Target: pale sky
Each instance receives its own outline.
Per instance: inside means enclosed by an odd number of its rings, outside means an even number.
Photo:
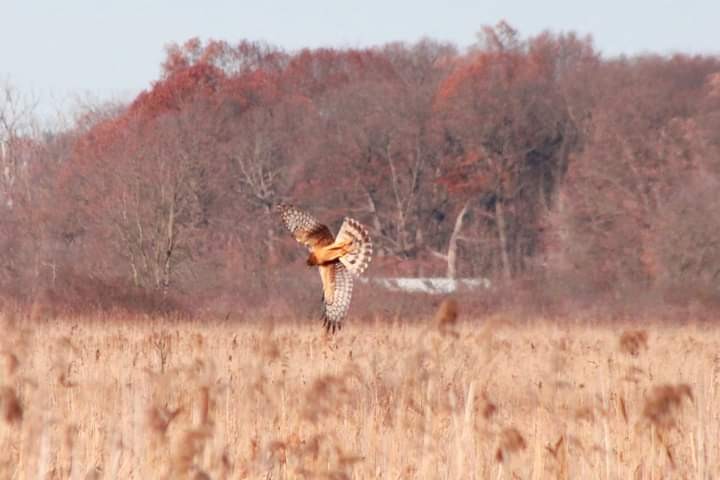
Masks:
[[[67,107],[70,98],[88,93],[98,99],[130,99],[157,79],[167,43],[184,41],[195,36],[236,42],[241,39],[262,40],[290,51],[306,47],[359,47],[377,45],[393,41],[415,41],[425,36],[454,43],[461,48],[473,43],[480,28],[505,19],[525,37],[546,29],[592,35],[597,48],[607,56],[648,52],[663,53],[685,52],[720,54],[720,0],[453,0],[432,2],[423,0],[289,0],[277,1],[207,0],[0,0],[0,81],[7,81],[38,99],[41,111]]]

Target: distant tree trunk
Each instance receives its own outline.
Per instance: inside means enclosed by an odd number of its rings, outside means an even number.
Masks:
[[[509,281],[511,277],[511,269],[508,251],[506,225],[503,202],[499,197],[495,203],[495,212],[498,234],[503,272],[503,276],[506,281]]]
[[[457,274],[457,248],[460,235],[465,217],[469,208],[470,201],[468,199],[464,204],[457,216],[455,222],[448,244],[447,253],[443,253],[430,249],[429,250],[430,253],[446,262],[447,266],[446,274],[447,278],[455,279]]]
[[[396,220],[395,222],[397,238],[400,249],[403,254],[408,251],[408,241],[406,215],[402,197],[400,191],[399,180],[394,161],[388,145],[386,149],[385,156],[389,166],[392,189],[396,206]]]
[[[174,193],[168,214],[167,233],[165,246],[162,283],[162,292],[164,297],[167,296],[170,286],[171,281],[172,265],[171,261],[175,245],[176,236],[175,225],[175,220],[176,214],[175,210],[176,204],[176,197]]]
[[[372,216],[372,225],[376,232],[380,233],[382,229],[378,216],[377,210],[376,203],[371,194],[366,188],[365,191],[367,197],[369,210]]]
[[[276,237],[275,233],[274,222],[270,221],[267,231],[267,238],[266,242],[267,248],[268,260],[271,265],[275,265],[278,260],[277,256],[276,243]],[[271,217],[273,214],[272,208],[272,204],[269,202],[264,205],[265,215]]]
[[[463,226],[464,218],[468,210],[470,201],[468,199],[464,204],[455,221],[454,227],[450,237],[447,255],[447,277],[455,280],[457,273],[457,253],[458,239]]]

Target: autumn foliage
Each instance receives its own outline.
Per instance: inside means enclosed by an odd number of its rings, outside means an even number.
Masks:
[[[671,302],[705,301],[720,273],[720,252],[717,190],[720,184],[720,58],[682,55],[605,58],[594,48],[591,39],[547,32],[525,39],[505,22],[482,30],[477,45],[465,52],[433,40],[363,49],[317,49],[290,53],[262,43],[193,40],[169,47],[160,78],[128,104],[96,105],[83,111],[69,129],[49,133],[32,128],[31,115],[9,88],[0,103],[0,249],[0,290],[5,297],[26,300],[44,298],[74,308],[114,307],[231,309],[267,306],[274,291],[294,292],[284,301],[314,300],[301,288],[310,276],[270,209],[279,200],[290,200],[310,208],[335,228],[348,213],[368,224],[378,249],[372,274],[439,275],[492,278],[497,286],[524,283],[568,299],[604,295],[615,299],[648,290]]]

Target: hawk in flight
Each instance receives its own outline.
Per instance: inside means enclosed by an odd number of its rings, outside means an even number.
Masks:
[[[346,217],[335,238],[327,226],[317,221],[314,217],[292,205],[282,203],[276,207],[284,224],[298,242],[306,246],[311,251],[306,263],[310,266],[319,266],[323,290],[322,317],[324,326],[328,332],[333,333],[342,327],[342,321],[348,312],[353,286],[353,276],[361,275],[367,268],[372,258],[372,243],[366,228],[357,221]]]

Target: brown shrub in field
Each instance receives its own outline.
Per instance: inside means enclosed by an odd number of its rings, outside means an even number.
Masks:
[[[458,320],[459,314],[458,302],[453,298],[448,298],[442,301],[436,312],[433,322],[435,326],[441,333],[457,337],[458,335],[455,329]]]
[[[661,385],[654,387],[645,403],[643,411],[643,415],[659,429],[666,429],[676,426],[678,421],[676,415],[682,404],[684,399],[693,400],[691,387],[687,384],[680,384],[676,385]]]
[[[7,423],[19,422],[23,419],[23,409],[18,398],[17,394],[13,388],[5,386],[7,387],[0,387],[0,409],[2,412],[2,417]]]
[[[498,462],[503,462],[506,457],[512,454],[526,449],[527,444],[521,433],[515,428],[507,428],[502,431],[500,436],[499,445],[496,451],[495,457]]]
[[[620,350],[624,353],[626,353],[632,356],[638,356],[641,350],[646,350],[648,347],[648,333],[644,330],[627,330],[621,334],[619,341]]]

